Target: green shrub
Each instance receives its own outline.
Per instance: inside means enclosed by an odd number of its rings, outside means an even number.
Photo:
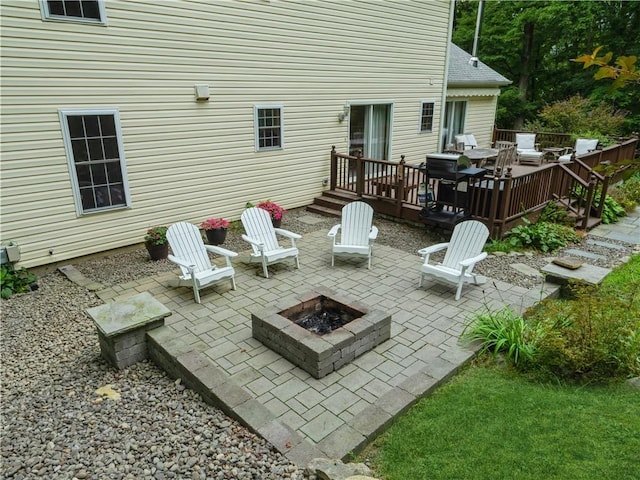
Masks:
[[[615,223],[618,222],[619,218],[625,216],[626,212],[624,208],[611,196],[607,194],[605,198],[602,214],[602,223],[605,224]],[[597,197],[593,204],[597,207],[599,206],[599,202]]]
[[[569,216],[567,211],[554,202],[549,202],[545,207],[542,212],[538,220],[539,222],[543,222],[556,223],[568,226],[573,225],[575,221]]]
[[[556,102],[543,108],[539,113],[537,121],[525,126],[528,131],[533,126],[535,131],[542,131],[568,133],[574,134],[574,140],[579,137],[586,138],[598,138],[605,146],[610,141],[610,137],[615,137],[622,133],[625,120],[625,115],[603,101],[594,102],[577,95],[564,100]]]
[[[635,171],[631,176],[626,179],[620,184],[613,187],[609,190],[611,195],[620,205],[623,208],[628,212],[632,211],[636,206],[640,204],[640,171]]]
[[[532,362],[535,356],[539,332],[530,328],[521,316],[517,316],[508,307],[496,312],[489,311],[476,315],[467,323],[461,336],[462,339],[470,342],[481,341],[480,353],[490,352],[496,355],[501,352],[515,365]]]
[[[8,299],[15,293],[21,293],[29,290],[31,285],[36,282],[36,276],[27,271],[24,267],[16,270],[11,264],[0,266],[0,297],[4,299]]]
[[[635,255],[629,263],[621,266],[606,278],[601,287],[575,287],[573,300],[560,300],[546,299],[527,313],[525,321],[541,332],[536,345],[537,353],[532,368],[543,374],[550,374],[558,378],[569,380],[605,382],[613,378],[621,378],[640,375],[640,255]]]
[[[553,252],[562,247],[574,242],[579,242],[579,238],[573,229],[566,226],[545,221],[540,221],[534,224],[524,218],[525,224],[516,227],[505,234],[506,239],[517,249],[532,248],[544,252]]]

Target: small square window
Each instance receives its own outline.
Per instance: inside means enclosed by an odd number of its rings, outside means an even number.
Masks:
[[[41,0],[41,10],[43,19],[48,20],[62,20],[106,24],[106,17],[104,5],[104,0]]]
[[[421,132],[431,132],[433,129],[433,122],[435,106],[434,102],[430,101],[423,101],[421,104],[420,129],[418,130]]]
[[[264,150],[283,149],[283,107],[280,105],[258,105],[254,107],[255,125],[255,138],[257,151]]]

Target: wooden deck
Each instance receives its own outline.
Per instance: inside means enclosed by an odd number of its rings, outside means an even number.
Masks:
[[[523,217],[533,220],[549,202],[555,202],[575,217],[577,228],[589,229],[599,225],[608,185],[619,178],[624,166],[605,176],[597,172],[593,168],[601,164],[613,165],[636,157],[637,138],[632,138],[619,144],[581,156],[568,163],[544,162],[539,166],[514,164],[505,171],[469,179],[466,192],[468,217],[482,221],[490,230],[492,238],[500,238],[506,232],[522,221]],[[307,209],[323,214],[340,216],[340,208],[350,201],[363,200],[370,204],[377,213],[408,221],[424,223],[423,198],[419,198],[420,186],[431,187],[437,195],[439,187],[439,179],[426,179],[425,170],[418,165],[407,164],[402,156],[398,163],[336,153],[334,146],[331,151],[331,165],[330,188]]]

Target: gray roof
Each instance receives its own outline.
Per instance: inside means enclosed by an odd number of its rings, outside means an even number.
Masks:
[[[503,86],[513,83],[511,81],[494,70],[482,62],[478,60],[477,67],[474,67],[471,61],[472,55],[468,53],[456,45],[451,43],[449,66],[447,85],[451,87],[467,86],[482,87],[492,87]]]

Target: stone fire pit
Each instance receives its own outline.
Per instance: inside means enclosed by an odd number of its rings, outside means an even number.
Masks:
[[[391,315],[385,312],[373,309],[345,295],[323,288],[318,288],[305,294],[293,297],[280,303],[280,308],[268,308],[252,314],[252,333],[255,338],[316,378],[321,378],[345,365],[364,353],[390,338]],[[328,333],[321,335],[312,332],[295,323],[307,315],[319,312],[326,308],[339,308],[348,323]]]

